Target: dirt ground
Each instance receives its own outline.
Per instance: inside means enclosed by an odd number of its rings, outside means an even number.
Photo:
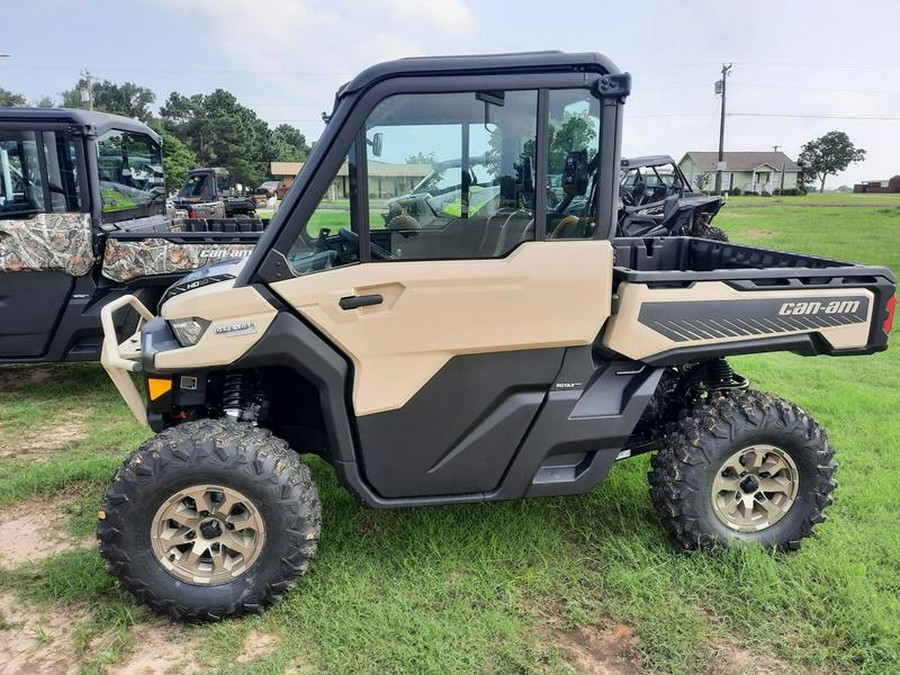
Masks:
[[[77,411],[68,411],[49,420],[12,433],[0,432],[0,459],[9,458],[37,461],[48,459],[57,451],[81,440],[86,436],[86,418],[91,410],[81,410]]]
[[[28,563],[33,563],[53,555],[78,548],[89,548],[95,545],[93,537],[79,541],[70,536],[65,529],[67,519],[64,514],[74,500],[73,496],[64,496],[51,499],[32,498],[5,508],[0,512],[0,569],[10,569]]]
[[[173,673],[190,675],[208,671],[196,663],[191,656],[195,651],[195,639],[189,636],[187,628],[159,619],[152,623],[133,626],[129,629],[131,642],[134,647],[122,664],[111,667],[106,671],[108,675],[166,675]]]
[[[644,671],[635,649],[639,641],[628,626],[620,624],[604,629],[594,626],[588,626],[578,630],[566,631],[556,631],[553,636],[555,642],[571,654],[571,662],[577,673],[589,673],[593,675],[638,675]]]
[[[77,623],[86,616],[84,611],[68,608],[64,611],[42,612],[23,604],[12,595],[0,593],[0,613],[4,626],[0,634],[0,674],[7,675],[26,673],[39,675],[77,672],[78,663],[72,646]]]

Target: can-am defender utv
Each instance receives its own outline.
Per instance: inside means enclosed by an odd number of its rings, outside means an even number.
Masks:
[[[141,601],[176,618],[213,619],[263,609],[292,587],[315,555],[320,528],[320,499],[300,452],[325,457],[346,489],[372,507],[416,506],[585,493],[599,484],[616,460],[655,448],[650,493],[665,527],[686,548],[740,541],[792,550],[821,520],[835,485],[833,451],[822,429],[797,405],[753,390],[723,359],[728,355],[784,350],[807,354],[867,354],[886,349],[896,280],[887,269],[687,237],[615,239],[622,115],[631,80],[602,55],[549,53],[406,59],[370,67],[340,90],[328,126],[259,244],[244,264],[213,266],[180,281],[155,316],[133,299],[105,309],[104,364],[134,414],[158,433],[127,458],[106,491],[97,532],[109,571]],[[436,162],[460,159],[459,212],[385,228],[385,201],[416,186],[407,159],[424,156]],[[496,156],[491,186],[499,195],[492,206],[470,209],[476,189],[467,179],[469,158]],[[111,314],[130,304],[147,320],[135,335],[118,344]],[[550,175],[559,175],[563,195],[552,207],[543,188]]]

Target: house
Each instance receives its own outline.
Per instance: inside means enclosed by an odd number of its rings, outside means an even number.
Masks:
[[[379,198],[390,198],[410,192],[423,178],[432,172],[433,168],[431,164],[394,164],[375,161],[370,161],[368,168],[369,196]],[[282,181],[286,187],[290,187],[303,166],[303,162],[271,162],[270,169],[272,176]],[[346,162],[340,168],[329,191],[329,199],[345,199],[349,197],[349,171]]]
[[[887,180],[864,181],[863,183],[855,184],[853,188],[853,193],[900,193],[900,175],[896,175]]]
[[[798,188],[800,166],[783,152],[763,151],[724,152],[725,167],[722,176],[722,190],[727,192],[737,188],[744,192],[760,194],[772,194],[777,190],[792,190]],[[718,152],[704,152],[690,151],[683,156],[678,165],[691,184],[701,190],[710,191],[715,189],[718,156]]]

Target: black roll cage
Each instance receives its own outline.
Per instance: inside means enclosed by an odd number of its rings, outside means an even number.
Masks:
[[[319,141],[298,175],[292,188],[235,282],[238,286],[258,282],[267,283],[293,277],[284,255],[300,235],[333,177],[350,153],[351,193],[356,182],[355,208],[351,209],[351,222],[358,225],[360,262],[368,262],[372,257],[367,227],[369,203],[367,185],[366,161],[362,155],[366,146],[365,123],[374,107],[387,97],[400,94],[451,93],[479,91],[537,90],[538,94],[535,185],[546,185],[549,90],[588,88],[600,102],[599,184],[595,194],[595,212],[598,222],[594,239],[610,239],[616,232],[623,103],[630,91],[630,74],[618,72],[615,66],[602,56],[591,53],[576,63],[576,55],[553,53],[544,55],[521,55],[528,63],[517,67],[490,69],[493,57],[465,57],[447,59],[447,63],[480,64],[467,74],[464,68],[429,73],[421,66],[433,59],[414,59],[395,62],[398,71],[391,75],[391,64],[381,64],[366,71],[337,93],[334,110]],[[536,190],[536,213],[546,213],[546,196],[542,190]],[[536,240],[544,239],[545,222],[536,218]],[[497,56],[501,60],[508,60],[510,56]]]

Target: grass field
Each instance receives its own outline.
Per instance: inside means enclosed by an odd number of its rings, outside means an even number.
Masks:
[[[896,326],[893,350],[869,357],[808,359],[782,354],[736,358],[733,365],[761,388],[798,401],[827,428],[841,464],[839,487],[828,520],[797,554],[781,556],[754,549],[688,555],[675,548],[654,517],[646,490],[647,456],[616,465],[608,481],[589,495],[569,498],[391,511],[366,510],[341,489],[327,465],[311,461],[323,497],[324,521],[319,557],[293,593],[264,616],[206,626],[168,628],[166,646],[189,662],[218,672],[441,673],[579,672],[603,666],[606,672],[744,673],[749,672],[900,673],[900,390],[900,353]],[[133,422],[98,365],[67,365],[50,368],[0,368],[0,446],[14,451],[43,438],[44,447],[0,462],[0,516],[26,504],[56,505],[58,526],[77,540],[90,532],[102,487],[124,454],[148,435]],[[77,628],[66,644],[72,664],[90,673],[134,658],[160,625],[113,586],[94,550],[77,548],[0,571],[0,591],[40,616],[54,613],[77,618]],[[736,241],[900,268],[900,199],[893,195],[731,200],[716,221]],[[0,642],[18,624],[0,616]],[[75,425],[82,432],[57,444],[58,436]],[[52,638],[32,648],[37,658]],[[250,642],[268,646],[254,653]]]

